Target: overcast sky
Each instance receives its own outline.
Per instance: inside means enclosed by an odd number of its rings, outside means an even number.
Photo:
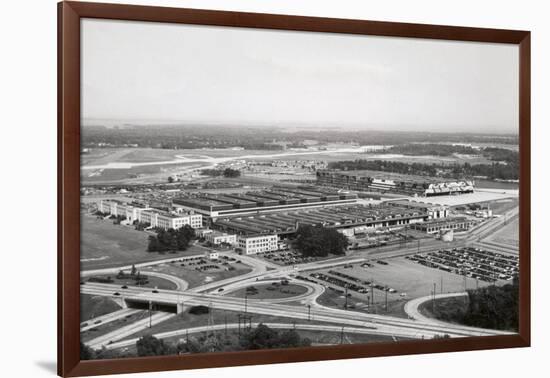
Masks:
[[[244,124],[332,126],[391,130],[505,132],[518,132],[518,48],[514,45],[437,41],[413,39],[198,26],[106,20],[83,20],[82,25],[82,113],[83,119],[96,118],[131,120],[158,120],[223,124]]]

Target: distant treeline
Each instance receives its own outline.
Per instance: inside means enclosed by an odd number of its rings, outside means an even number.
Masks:
[[[330,162],[328,166],[330,169],[349,170],[368,170],[389,172],[394,173],[436,177],[459,179],[470,179],[475,176],[483,176],[489,179],[512,180],[517,180],[519,177],[519,162],[482,164],[472,165],[468,163],[460,164],[444,164],[410,163],[380,160],[360,160]]]
[[[485,157],[489,160],[510,163],[517,163],[519,156],[518,152],[513,150],[495,147],[487,147],[479,149],[473,148],[469,146],[460,145],[429,143],[409,143],[400,145],[392,146],[384,151],[388,153],[394,153],[412,156],[422,156],[426,155],[441,156],[452,156],[453,154],[476,155],[481,155]]]
[[[99,126],[86,126],[82,128],[82,147],[121,147],[132,146],[154,148],[177,149],[220,148],[242,147],[246,149],[271,150],[282,150],[285,143],[289,147],[302,147],[305,140],[315,140],[321,143],[352,143],[360,145],[396,145],[419,142],[430,143],[485,143],[518,144],[518,135],[495,135],[483,134],[416,132],[403,132],[371,130],[357,130],[351,131],[336,129],[300,128],[287,133],[283,127],[253,126],[245,126],[241,127],[229,126],[201,125],[156,125],[142,126],[128,125],[110,128]]]
[[[163,229],[157,229],[157,236],[150,235],[147,250],[149,252],[166,252],[185,251],[188,247],[190,242],[195,236],[195,232],[193,228],[188,225],[186,225],[176,230],[172,229],[165,230]]]
[[[241,173],[239,170],[237,170],[230,168],[226,168],[224,169],[205,169],[201,170],[201,174],[204,175],[215,177],[219,177],[221,176],[229,178],[233,178],[240,177]]]
[[[469,146],[446,144],[433,144],[415,143],[413,144],[408,144],[396,145],[386,150],[386,152],[413,156],[435,155],[433,156],[450,156],[454,154],[468,154],[472,155],[479,154],[479,151]]]

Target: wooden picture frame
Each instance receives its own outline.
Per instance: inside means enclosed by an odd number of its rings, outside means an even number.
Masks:
[[[173,8],[76,2],[60,2],[58,6],[58,375],[63,376],[78,376],[231,366],[340,359],[502,348],[525,347],[530,346],[530,31],[521,31],[340,19]],[[79,356],[80,232],[80,79],[80,21],[84,18],[142,21],[313,32],[340,33],[381,36],[513,44],[519,46],[519,100],[520,190],[520,279],[519,333],[514,335],[474,337],[357,345],[326,346],[316,347],[159,357],[130,358],[111,360],[81,361]]]

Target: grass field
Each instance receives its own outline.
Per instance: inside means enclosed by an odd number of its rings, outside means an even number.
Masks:
[[[174,290],[178,287],[172,282],[161,278],[152,276],[148,276],[148,283],[144,285],[139,286],[150,288],[156,288],[166,290]],[[113,284],[123,286],[123,285],[132,286],[137,286],[136,281],[130,278],[119,279],[114,276],[116,275],[102,275],[93,277],[109,277],[114,280]],[[148,275],[145,272],[144,275]]]
[[[307,288],[303,286],[294,284],[284,285],[277,283],[277,285],[267,284],[252,284],[248,287],[254,287],[258,290],[256,294],[252,294],[248,291],[248,298],[253,299],[272,299],[289,298],[301,295],[307,292]],[[227,296],[235,297],[240,298],[244,298],[248,288],[242,288],[227,294]]]
[[[111,299],[99,296],[88,295],[86,294],[80,294],[80,321],[81,323],[93,318],[97,317],[120,310],[122,308]]]
[[[98,324],[98,326],[85,331],[80,333],[80,339],[82,342],[86,342],[100,336],[105,335],[109,333],[127,325],[135,322],[149,317],[149,311],[144,310],[139,312],[135,313],[105,324]]]
[[[114,225],[111,220],[104,220],[98,219],[94,216],[81,214],[81,256],[80,261],[82,270],[109,268],[125,265],[135,264],[145,262],[205,253],[204,251],[193,246],[183,252],[173,254],[169,253],[162,254],[158,253],[150,253],[146,251],[148,242],[148,233],[136,230],[130,226]]]
[[[437,319],[449,322],[453,322],[454,315],[457,311],[461,312],[465,312],[468,304],[467,299],[467,295],[463,297],[459,297],[443,298],[436,299],[433,304],[431,300],[420,304],[419,309],[420,313],[428,317]]]
[[[361,294],[354,292],[348,292],[352,295],[347,300],[348,311],[353,311],[389,315],[397,317],[407,318],[407,315],[404,310],[404,305],[407,301],[407,299],[401,298],[388,298],[388,304],[386,309],[385,296],[382,292],[375,292],[374,305],[367,306],[370,294]],[[317,298],[318,303],[325,306],[341,309],[345,309],[346,300],[344,295],[337,293],[332,290],[326,290],[322,295]]]
[[[149,267],[146,270],[167,274],[181,278],[188,282],[190,289],[207,283],[237,276],[250,272],[252,269],[247,265],[239,263],[232,264],[230,265],[236,269],[232,270],[218,270],[214,271],[200,272],[191,267],[182,267],[177,263],[166,263]]]
[[[489,240],[494,242],[511,246],[516,247],[519,245],[519,218],[515,218],[488,238]]]

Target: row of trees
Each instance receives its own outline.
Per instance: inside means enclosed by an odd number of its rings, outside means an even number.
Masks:
[[[198,353],[262,349],[289,348],[307,346],[311,346],[311,341],[307,338],[303,338],[294,330],[278,331],[270,328],[266,325],[260,324],[255,328],[244,332],[236,338],[223,334],[216,334],[202,335],[196,338],[189,339],[185,342],[175,343],[169,343],[149,335],[141,337],[136,343],[137,353],[139,357],[149,356],[170,355],[185,353]]]
[[[214,125],[152,125],[127,125],[120,127],[106,127],[99,125],[83,127],[82,132],[83,147],[120,146],[131,146],[173,149],[184,149],[241,147],[247,149],[270,150],[279,150],[283,148],[282,144],[286,143],[295,146],[301,146],[305,140],[315,140],[321,143],[354,143],[358,145],[397,145],[417,142],[426,143],[485,143],[518,144],[518,135],[490,135],[457,133],[411,132],[376,130],[353,130],[306,128],[299,128],[291,133],[287,133],[279,127],[267,127],[263,125],[244,127],[237,127]]]
[[[349,242],[346,236],[331,228],[326,228],[322,226],[300,225],[296,233],[296,237],[293,242],[293,247],[305,256],[312,257],[325,257],[330,254],[335,255],[344,255]]]
[[[415,156],[431,155],[438,156],[450,156],[456,153],[461,154],[478,154],[479,151],[471,147],[462,145],[444,144],[416,143],[410,144],[395,145],[385,151],[387,152]]]
[[[512,180],[518,179],[519,175],[519,161],[513,162],[496,162],[489,164],[478,164],[472,165],[468,163],[460,164],[443,164],[411,163],[380,160],[369,160],[359,159],[352,161],[338,161],[329,163],[329,168],[333,169],[348,170],[368,170],[389,172],[394,173],[446,178],[470,178],[474,176],[483,176],[489,179]]]
[[[185,251],[188,247],[190,242],[195,236],[195,232],[193,228],[188,225],[185,225],[177,230],[171,229],[166,230],[162,229],[157,229],[156,236],[150,234],[148,241],[148,245],[147,252],[166,252]]]
[[[468,291],[467,303],[464,303],[462,299],[454,298],[442,299],[438,301],[434,316],[439,319],[475,327],[514,331],[518,331],[519,309],[519,288],[517,278],[513,283],[502,286],[490,286]],[[426,310],[430,312],[430,306],[426,306]]]
[[[201,174],[210,176],[215,177],[221,177],[221,176],[229,178],[233,178],[240,177],[241,173],[240,171],[235,169],[230,168],[227,168],[223,169],[202,169]]]

